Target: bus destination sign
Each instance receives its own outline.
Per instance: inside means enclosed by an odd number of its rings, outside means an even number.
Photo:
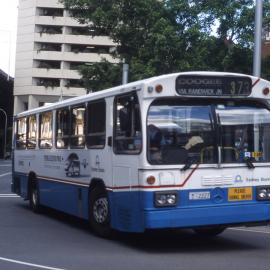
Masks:
[[[250,78],[241,76],[213,76],[191,75],[182,75],[176,78],[176,90],[179,95],[190,96],[218,96],[222,97],[225,96],[229,97],[240,96],[250,96],[252,87],[252,82]]]

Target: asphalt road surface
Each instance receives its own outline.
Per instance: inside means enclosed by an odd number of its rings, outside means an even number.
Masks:
[[[11,172],[11,161],[0,161],[0,270],[22,270],[41,269],[94,270],[98,269],[103,270],[136,270],[183,269],[187,270],[192,269],[212,270],[221,269],[231,270],[238,269],[253,270],[270,269],[270,227],[237,228],[229,229],[219,236],[211,239],[200,238],[191,231],[162,231],[148,232],[144,234],[119,234],[112,240],[101,239],[97,237],[89,230],[86,222],[52,210],[47,210],[42,215],[31,213],[27,203],[10,192]]]

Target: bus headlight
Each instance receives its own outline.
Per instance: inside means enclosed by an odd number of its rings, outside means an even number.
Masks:
[[[175,191],[167,191],[169,192],[163,191],[165,192],[161,191],[163,192],[155,192],[154,199],[154,203],[155,207],[166,207],[175,206],[177,203],[177,192]]]
[[[256,196],[257,200],[270,200],[270,186],[259,186],[258,188],[257,186],[256,192]]]

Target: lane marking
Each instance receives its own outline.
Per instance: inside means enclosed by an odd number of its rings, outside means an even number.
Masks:
[[[34,264],[26,262],[10,259],[8,258],[0,257],[0,260],[14,263],[18,264],[25,265],[33,267],[41,268],[42,269],[57,270],[64,270],[66,269],[60,268],[58,268],[46,266],[42,265]]]
[[[0,198],[18,198],[21,197],[16,194],[11,194],[5,193],[7,194],[0,194]]]
[[[13,172],[10,172],[2,174],[1,173],[0,177],[4,177],[5,176],[13,174],[11,173]]]
[[[248,232],[260,233],[265,234],[270,234],[270,230],[269,232],[256,230],[248,229],[233,228],[229,228],[229,230],[241,231]]]
[[[13,165],[11,164],[1,164],[0,167],[11,167]]]

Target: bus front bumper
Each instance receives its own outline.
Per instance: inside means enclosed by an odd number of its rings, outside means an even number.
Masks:
[[[168,209],[149,210],[144,210],[144,221],[145,229],[177,228],[189,228],[201,226],[227,225],[229,226],[238,225],[252,225],[252,223],[266,223],[270,222],[270,203],[255,203],[253,204],[229,205],[221,206],[221,205],[209,207],[200,207]]]

